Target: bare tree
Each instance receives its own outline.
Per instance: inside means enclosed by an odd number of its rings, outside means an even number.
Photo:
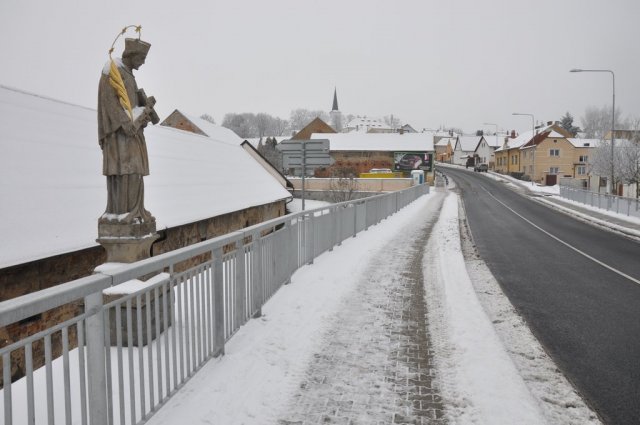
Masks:
[[[590,161],[590,174],[610,179],[612,170],[613,163],[614,180],[610,186],[612,188],[616,188],[616,183],[624,180],[625,166],[623,165],[626,161],[625,156],[627,152],[625,143],[621,140],[617,139],[614,145],[613,155],[612,156],[611,140],[603,140],[595,150]]]
[[[314,118],[319,118],[326,122],[329,122],[329,116],[326,112],[319,110],[308,110],[303,108],[299,108],[291,111],[290,118],[290,124],[291,130],[295,131],[299,131],[311,122]]]
[[[386,125],[393,129],[396,129],[402,126],[402,123],[400,119],[392,114],[383,117],[383,120]]]
[[[200,116],[200,118],[213,124],[215,124],[215,122],[214,118],[210,115],[205,113]]]
[[[255,127],[257,131],[257,137],[261,138],[266,136],[270,136],[270,134],[267,134],[269,129],[270,124],[273,119],[274,118],[265,113],[259,113],[255,115]]]
[[[607,133],[611,128],[612,123],[611,112],[612,108],[606,105],[601,108],[590,106],[585,111],[585,115],[581,118],[582,128],[585,138],[603,139]],[[621,120],[622,112],[618,107],[615,112],[616,130],[624,129],[628,128],[629,124],[628,120]]]
[[[258,137],[258,132],[255,125],[255,115],[252,113],[243,113],[239,114],[233,113],[226,113],[223,119],[222,126],[230,129],[236,133],[240,138],[249,138]]]
[[[621,170],[621,178],[624,183],[631,184],[636,186],[636,198],[640,198],[640,142],[636,141],[628,141],[620,142],[620,149],[624,151],[621,157],[621,162],[620,166]]]
[[[356,173],[355,169],[342,167],[343,168],[335,168],[332,173],[332,177],[330,181],[330,192],[331,190],[330,198],[332,202],[336,203],[348,201],[353,199],[355,194],[359,190],[358,182],[355,177]]]
[[[289,126],[289,121],[277,117],[271,119],[270,126],[270,135],[273,136],[282,137],[285,132]]]

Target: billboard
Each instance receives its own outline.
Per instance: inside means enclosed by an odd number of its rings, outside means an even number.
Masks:
[[[432,171],[433,157],[433,153],[422,152],[418,151],[411,151],[409,152],[394,152],[394,169],[397,171],[404,171],[417,170]]]

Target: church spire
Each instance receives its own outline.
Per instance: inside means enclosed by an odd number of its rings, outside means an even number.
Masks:
[[[337,88],[334,88],[334,95],[333,102],[332,111],[337,111],[339,110],[338,106],[337,95]]]

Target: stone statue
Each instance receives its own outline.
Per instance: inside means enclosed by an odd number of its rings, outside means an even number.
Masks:
[[[155,125],[159,119],[153,108],[156,99],[145,95],[144,91],[138,88],[133,72],[144,63],[151,45],[139,39],[127,38],[122,58],[110,60],[104,68],[101,75],[98,92],[98,121],[99,143],[103,153],[103,172],[107,180],[107,205],[104,213],[99,220],[99,242],[108,250],[108,261],[131,262],[149,256],[137,251],[133,256],[129,253],[123,256],[109,250],[115,239],[130,239],[126,242],[129,251],[133,239],[143,240],[155,234],[155,218],[144,208],[144,176],[149,175],[149,163],[144,133],[144,129],[150,121]],[[148,250],[151,242],[144,240],[142,251]]]

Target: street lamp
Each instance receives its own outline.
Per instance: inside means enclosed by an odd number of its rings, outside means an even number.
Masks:
[[[535,121],[534,116],[533,114],[525,113],[512,113],[512,115],[525,116],[530,116],[532,120],[532,141],[534,141],[535,135]],[[531,177],[532,183],[533,185],[535,182],[535,178],[534,180],[535,172],[535,153],[536,149],[535,142],[533,144],[533,161]]]
[[[614,167],[614,150],[615,116],[615,75],[613,71],[604,69],[600,70],[586,69],[572,69],[568,72],[576,73],[577,72],[606,72],[611,73],[612,77],[613,87],[612,114],[611,139],[611,193],[616,195],[616,191],[614,185],[615,180]]]

